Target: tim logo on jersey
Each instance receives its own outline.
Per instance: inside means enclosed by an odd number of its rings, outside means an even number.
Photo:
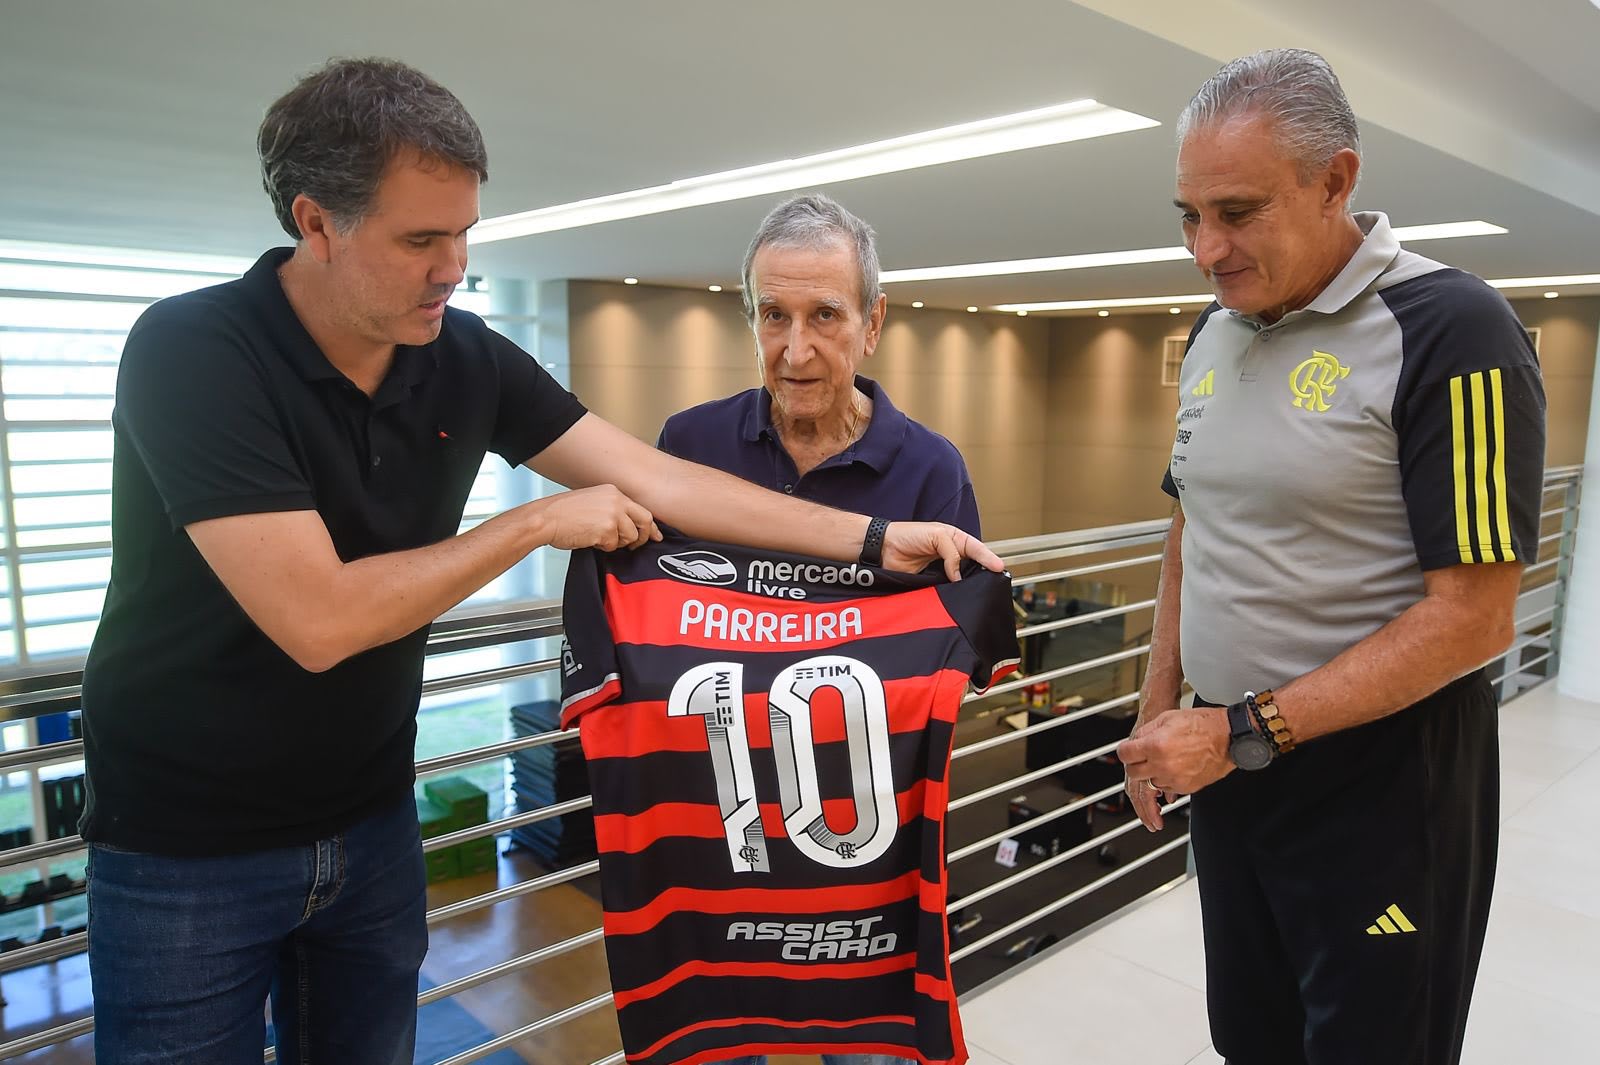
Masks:
[[[657,560],[658,565],[665,573],[680,579],[702,584],[723,586],[735,583],[738,578],[738,569],[730,560],[714,552],[698,550],[660,556]]]

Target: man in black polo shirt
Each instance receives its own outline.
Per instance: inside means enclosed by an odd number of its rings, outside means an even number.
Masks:
[[[952,573],[963,554],[1000,565],[976,539],[948,526],[878,521],[802,503],[660,453],[591,415],[516,346],[445,302],[463,274],[487,159],[477,126],[450,92],[398,62],[334,61],[272,105],[259,133],[264,184],[295,247],[267,252],[242,280],[157,303],[138,321],[125,347],[115,407],[112,582],[84,678],[91,965],[96,1007],[96,1055],[103,1065],[260,1063],[264,1001],[271,993],[279,1061],[385,1065],[412,1060],[417,971],[426,948],[424,873],[411,794],[414,737],[427,625],[536,547],[636,546],[657,535],[654,513],[693,536],[854,560],[859,553],[908,570],[941,558]],[[487,450],[577,490],[514,508],[457,537],[464,501]]]

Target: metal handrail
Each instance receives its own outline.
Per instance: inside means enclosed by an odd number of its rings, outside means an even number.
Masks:
[[[1130,614],[1153,608],[1156,604],[1156,599],[1152,598],[1123,606],[1115,607],[1057,620],[1019,628],[1016,633],[1018,640],[1031,636],[1060,630],[1084,624]]]
[[[551,638],[562,631],[558,604],[548,600],[461,611],[440,620],[429,635],[427,654],[436,655],[486,646]],[[992,545],[1011,566],[1117,552],[1162,540],[1170,522],[1160,520],[1019,539]],[[956,962],[1188,844],[1186,833],[951,954]],[[419,995],[420,1006],[597,943],[603,933],[596,928],[460,977]],[[598,873],[599,862],[589,861],[429,910],[430,926]],[[77,697],[82,673],[59,670],[0,681],[0,709],[24,709],[42,704],[54,708]],[[1138,828],[1138,820],[1129,820],[1062,853],[962,897],[949,908],[955,912],[1044,874]],[[954,748],[952,761],[1135,703],[1139,693],[1128,691],[1058,716]],[[449,770],[576,738],[575,732],[552,730],[417,762],[419,775]],[[425,841],[427,853],[589,808],[593,797],[581,796]],[[966,701],[992,700],[1027,687],[1142,658],[1151,649],[1146,641],[1134,647],[1057,667],[968,696]],[[1107,743],[951,800],[951,812],[1013,793],[1016,788],[1114,753],[1118,743]],[[1119,794],[1119,782],[957,849],[948,855],[950,863],[968,859],[1018,832],[1066,817]],[[466,1065],[530,1035],[609,1004],[609,993],[580,1002],[448,1059],[443,1065]],[[430,693],[493,685],[555,668],[551,658],[433,678],[423,688]],[[1016,577],[1019,587],[1159,563],[1161,555],[1145,553]],[[0,972],[12,971],[84,950],[85,933],[0,954]],[[1022,628],[1018,636],[1026,638],[1149,610],[1155,602],[1148,599]],[[0,772],[83,757],[81,740],[0,754]],[[92,1017],[0,1045],[0,1060],[91,1032]],[[0,866],[38,861],[83,848],[82,840],[68,836],[0,853]],[[1542,641],[1559,644],[1560,606],[1543,608],[1518,621],[1523,629],[1549,614],[1557,615],[1545,632],[1530,634],[1491,661],[1503,662]],[[1549,488],[1568,489],[1568,505],[1540,516],[1571,514],[1580,466],[1550,471]],[[1570,529],[1540,538],[1541,545],[1569,538],[1554,558],[1537,560],[1524,575],[1562,563],[1570,554]],[[1509,669],[1496,682],[1552,659],[1555,650]],[[1564,569],[1555,580],[1524,589],[1519,600],[1562,581]],[[1179,810],[1188,800],[1181,799],[1163,809]]]
[[[0,1044],[0,1060],[5,1060],[65,1042],[90,1033],[94,1030],[94,1022],[91,1016]]]
[[[1120,782],[1084,796],[1055,810],[1029,818],[1026,823],[1026,830],[1030,830],[1087,808],[1123,791],[1124,784]],[[1007,826],[1006,828],[949,853],[946,859],[947,863],[953,863],[984,851],[1017,834],[1019,826]]]
[[[1051,571],[1015,577],[1012,584],[1016,587],[1020,587],[1055,580],[1062,580],[1160,562],[1163,558],[1160,553],[1125,558],[1103,563]]]
[[[1093,893],[1108,884],[1124,877],[1187,844],[1191,838],[1188,832],[1167,843],[1055,901],[951,953],[950,958],[952,964],[1001,939],[1033,924],[1044,917]],[[1163,807],[1164,811],[1170,810],[1174,807]]]
[[[947,904],[947,912],[953,912],[990,897],[1017,884],[1033,878],[1068,861],[1144,826],[1136,817],[1113,829],[1093,837],[1036,865],[1006,877],[986,887],[973,892]],[[1188,804],[1190,797],[1184,796],[1163,809],[1172,810]]]
[[[597,927],[580,934],[438,986],[420,994],[418,1000],[419,1007],[450,997],[463,991],[482,985],[507,974],[531,967],[545,961],[602,941],[604,929]]]
[[[472,912],[594,874],[599,871],[599,862],[594,860],[527,881],[494,890],[481,895],[428,911],[427,920],[430,925],[439,923]]]
[[[982,801],[1011,792],[1019,785],[1033,782],[1089,762],[1115,751],[1121,741],[1114,741],[1007,780],[949,801],[948,810],[953,812]]]
[[[1056,716],[1048,720],[984,740],[978,741],[956,748],[951,752],[953,760],[999,746],[1052,729],[1061,727],[1076,721],[1136,702],[1140,693],[1134,691],[1091,706]]]
[[[1491,679],[1490,684],[1497,685],[1503,683],[1508,678],[1524,672],[1551,659],[1556,652],[1549,651],[1527,662],[1516,664],[1497,677]]]
[[[479,605],[458,608],[441,617],[430,629],[425,654],[435,656],[488,646],[555,637],[561,634],[560,600],[517,600],[487,606]],[[53,705],[46,712],[55,712],[57,703],[68,700],[73,708],[81,696],[82,670],[80,661],[76,668],[17,674],[0,678],[0,710],[25,706],[49,700]],[[454,678],[436,678],[437,682]]]
[[[0,973],[8,973],[74,955],[87,949],[87,932],[79,932],[51,941],[36,943],[0,954]]]
[[[1016,691],[1037,684],[1111,665],[1145,654],[1150,650],[1150,645],[1145,644],[1080,662],[1031,675],[1020,680],[998,684],[980,693],[972,693],[965,697],[964,702],[975,702]]]

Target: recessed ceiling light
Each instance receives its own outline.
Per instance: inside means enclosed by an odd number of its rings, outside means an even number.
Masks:
[[[923,301],[912,301],[911,306],[916,309],[919,309],[924,307]]]
[[[1173,315],[1177,315],[1182,313],[1181,308],[1179,307],[1169,307],[1169,313]]]
[[[624,284],[631,285],[637,285],[640,281],[635,277],[625,277],[623,280]]]
[[[1547,291],[1543,293],[1543,298],[1548,299],[1554,299],[1559,297],[1559,292],[1555,291]]]
[[[976,306],[969,306],[965,309],[969,313],[975,313],[979,310]]]
[[[1098,317],[1107,317],[1111,314],[1109,310],[1102,309],[1097,312]]]
[[[1019,317],[1023,317],[1027,316],[1029,312],[1025,310],[1019,310],[1016,312]]]
[[[1396,239],[1402,242],[1417,242],[1438,239],[1450,239],[1475,236],[1504,235],[1509,231],[1505,228],[1483,220],[1472,220],[1400,227],[1393,228],[1392,232]]]
[[[668,184],[614,194],[483,220],[469,233],[471,243],[483,243],[818,186],[1159,126],[1156,120],[1085,99],[872,142],[794,159],[786,159],[675,181]]]
[[[1099,252],[1039,258],[884,271],[880,275],[880,282],[887,283],[1063,271],[1190,260],[1193,256],[1185,247],[1177,246],[1106,252]],[[1402,243],[1460,237],[1506,234],[1505,228],[1480,220],[1394,228],[1393,233]]]
[[[715,284],[708,285],[708,291],[715,293],[719,293],[723,290],[721,285]]]

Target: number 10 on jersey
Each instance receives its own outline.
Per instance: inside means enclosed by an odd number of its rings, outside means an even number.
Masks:
[[[826,866],[848,867],[874,860],[886,851],[898,828],[898,811],[891,771],[888,718],[883,683],[868,664],[846,656],[822,655],[796,663],[778,673],[767,695],[780,804],[786,833],[802,855]],[[760,817],[744,710],[743,663],[719,662],[695,666],[678,678],[668,699],[669,717],[703,716],[730,860],[736,872],[771,872],[768,844]],[[813,736],[812,701],[824,688],[836,691],[842,700],[855,826],[846,833],[834,833],[825,822]]]

